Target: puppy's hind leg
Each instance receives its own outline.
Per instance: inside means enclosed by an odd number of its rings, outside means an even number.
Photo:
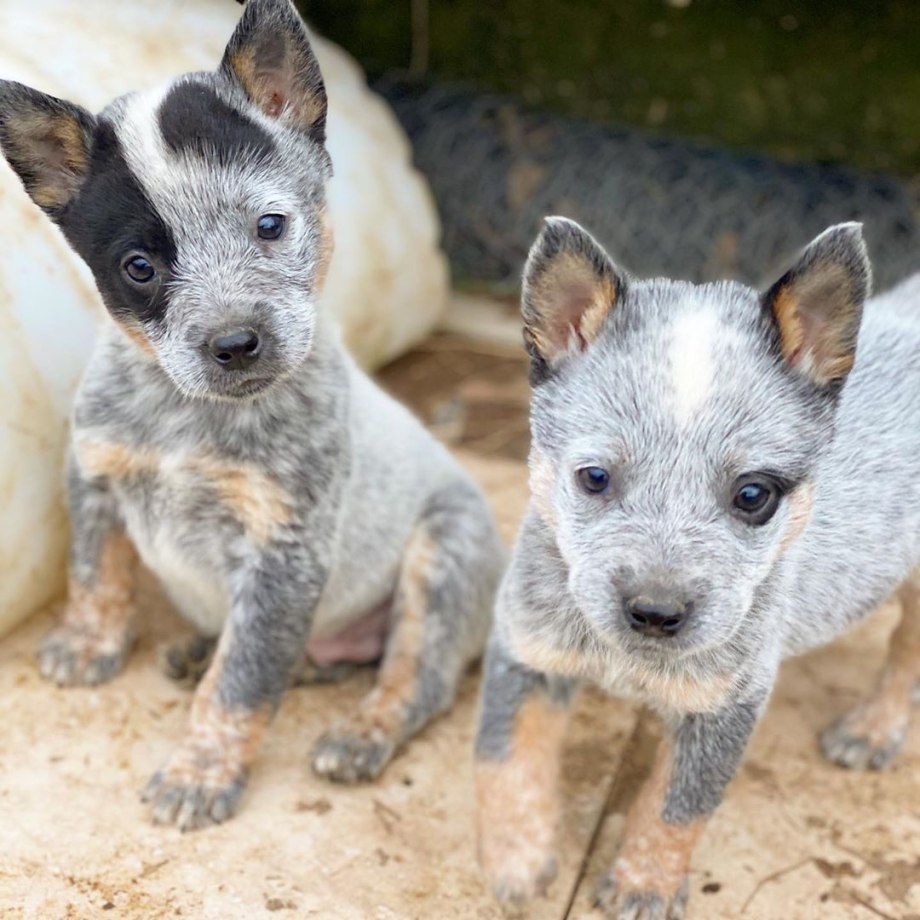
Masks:
[[[891,634],[887,660],[874,691],[856,708],[831,724],[821,735],[821,744],[826,757],[837,764],[854,769],[882,769],[891,763],[903,744],[910,720],[912,699],[920,679],[920,570],[915,570],[898,591],[902,612],[900,623]]]
[[[495,589],[504,563],[505,552],[482,496],[470,485],[459,483],[435,495],[417,524],[406,546],[393,606],[392,621],[376,685],[355,714],[323,735],[314,748],[312,764],[316,773],[338,782],[353,782],[376,778],[403,744],[452,704],[460,679],[469,663],[481,653],[486,637]]]

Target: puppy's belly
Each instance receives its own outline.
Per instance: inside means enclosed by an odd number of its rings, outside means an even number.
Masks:
[[[315,664],[322,666],[343,662],[363,664],[378,660],[382,656],[389,628],[390,610],[391,604],[387,602],[378,605],[369,612],[342,627],[340,622],[337,632],[319,631],[314,633],[308,642],[306,650],[309,657]]]

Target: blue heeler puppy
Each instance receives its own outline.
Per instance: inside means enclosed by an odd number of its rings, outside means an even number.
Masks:
[[[566,220],[551,218],[531,251],[524,277],[523,314],[532,367],[531,501],[501,590],[489,652],[476,756],[480,857],[497,897],[516,901],[537,895],[553,876],[559,754],[568,708],[582,678],[646,704],[661,713],[667,731],[652,773],[627,817],[620,853],[597,897],[611,918],[680,918],[691,852],[734,772],[768,699],[781,659],[830,640],[897,590],[905,608],[880,685],[865,703],[826,730],[821,741],[829,759],[851,768],[880,768],[891,760],[905,737],[912,690],[920,676],[920,624],[915,567],[920,561],[920,318],[920,276],[865,304],[871,273],[858,224],[834,226],[815,240],[787,273],[763,294],[736,283],[696,285],[665,280],[640,281],[619,270],[586,231]]]
[[[316,772],[345,783],[377,776],[400,746],[452,703],[461,673],[484,645],[503,554],[492,515],[479,489],[412,416],[380,391],[344,354],[330,321],[316,306],[333,248],[324,203],[331,166],[324,144],[327,95],[303,25],[290,0],[249,0],[217,72],[184,75],[159,91],[122,96],[97,115],[19,84],[0,82],[0,145],[25,186],[91,268],[110,315],[77,396],[68,476],[72,540],[69,602],[62,621],[38,651],[41,673],[61,685],[93,684],[112,678],[123,667],[133,636],[132,588],[137,555],[155,573],[178,609],[206,636],[220,636],[212,660],[195,694],[188,733],[145,790],[155,820],[191,828],[235,813],[262,735],[308,651],[316,663],[382,660],[376,687],[353,716],[320,739],[312,757]]]

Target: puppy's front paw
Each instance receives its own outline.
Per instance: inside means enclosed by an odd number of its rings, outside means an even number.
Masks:
[[[43,677],[61,686],[96,685],[112,679],[122,670],[130,645],[129,637],[123,634],[100,636],[67,624],[62,624],[51,631],[40,644],[37,655],[39,671]]]
[[[319,739],[313,750],[312,767],[317,774],[333,781],[343,783],[353,783],[377,778],[395,754],[396,742],[378,728],[357,729],[346,725],[340,728],[330,730]]]
[[[611,920],[683,920],[688,889],[686,877],[675,892],[658,891],[641,882],[638,886],[639,879],[630,879],[628,873],[617,865],[602,881],[597,890],[594,906]]]
[[[245,768],[228,759],[226,750],[197,741],[189,741],[182,744],[172,755],[166,765],[152,777],[142,796],[143,801],[148,802],[154,822],[161,824],[174,824],[184,831],[226,821],[237,812],[247,782],[248,774]]]
[[[554,853],[521,837],[514,845],[500,851],[494,846],[486,846],[480,843],[480,862],[494,897],[504,905],[520,906],[546,894],[557,873],[557,862]]]
[[[829,761],[851,769],[883,769],[892,762],[904,743],[909,721],[909,711],[898,712],[891,708],[883,710],[871,700],[838,719],[825,729],[819,738],[824,755]]]

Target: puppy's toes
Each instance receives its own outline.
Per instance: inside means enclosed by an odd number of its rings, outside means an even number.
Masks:
[[[190,756],[190,751],[180,747],[166,765],[153,776],[142,794],[142,800],[148,804],[154,822],[160,824],[175,824],[182,832],[225,821],[237,813],[247,782],[247,771],[234,767],[199,751]]]
[[[617,879],[614,871],[603,879],[597,889],[594,902],[594,908],[611,920],[683,920],[687,900],[688,884],[685,878],[675,894],[646,889],[640,890],[634,889],[624,882]]]
[[[907,726],[905,721],[886,725],[872,719],[864,706],[853,712],[838,719],[821,733],[820,742],[824,756],[830,761],[846,768],[858,770],[870,769],[879,770],[888,766],[894,759],[904,743]]]
[[[545,895],[557,874],[557,863],[554,855],[534,852],[525,845],[522,852],[509,853],[498,863],[485,867],[492,893],[499,902],[505,905],[520,907],[537,898]]]
[[[37,658],[39,671],[43,677],[61,686],[97,685],[112,679],[123,669],[130,642],[124,637],[99,637],[84,633],[66,626],[60,626],[47,635],[38,649]]]
[[[336,782],[353,783],[377,778],[394,755],[396,748],[395,742],[378,729],[356,731],[345,728],[331,730],[322,736],[315,745],[312,757],[313,770],[319,775]]]
[[[218,640],[214,638],[197,635],[168,645],[161,649],[159,655],[161,669],[166,676],[178,683],[191,687],[196,686],[204,675],[210,665]]]

